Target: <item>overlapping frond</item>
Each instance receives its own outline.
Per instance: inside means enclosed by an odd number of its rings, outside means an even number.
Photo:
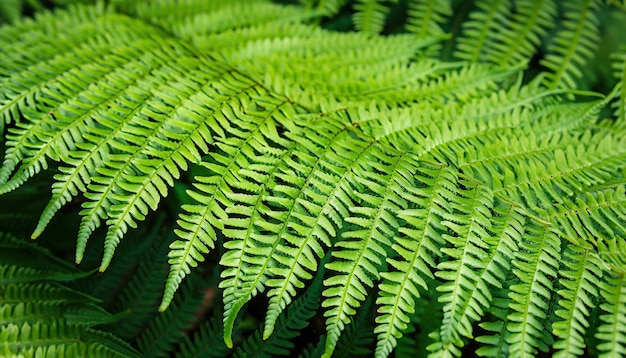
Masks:
[[[185,330],[190,328],[195,319],[194,313],[201,307],[204,297],[202,293],[203,285],[198,276],[192,276],[192,279],[187,280],[181,287],[181,291],[169,310],[156,316],[145,328],[137,338],[137,344],[139,348],[145,356],[165,356],[171,349],[181,338]]]
[[[605,356],[626,354],[626,326],[625,322],[626,314],[626,286],[623,273],[608,273],[599,284],[600,293],[605,301],[599,305],[603,313],[600,317],[600,323],[596,336],[600,341],[597,348]]]
[[[511,15],[512,8],[510,0],[480,0],[476,4],[477,9],[471,12],[469,20],[464,22],[463,27],[463,35],[459,40],[455,56],[461,59],[467,60],[471,62],[476,62],[482,60],[488,52],[486,48],[493,45],[500,36],[504,37],[500,32],[501,27]]]
[[[557,4],[551,0],[527,0],[511,2],[480,2],[476,11],[475,19],[470,15],[470,21],[465,24],[468,32],[467,36],[463,36],[458,47],[458,57],[475,61],[487,61],[500,66],[514,66],[529,60],[537,51],[548,31],[554,27],[557,11]],[[488,29],[497,29],[492,32],[478,33],[473,28],[485,29],[483,24],[472,22],[490,20]],[[484,16],[488,16],[485,20]]]
[[[406,26],[408,31],[415,34],[419,37],[424,37],[444,34],[442,26],[452,14],[452,5],[450,0],[415,0],[409,2],[407,14],[408,18]]]
[[[389,270],[380,273],[382,280],[379,286],[379,296],[376,302],[380,307],[380,314],[376,320],[377,326],[375,330],[378,335],[377,356],[386,356],[392,351],[410,321],[410,315],[414,313],[415,301],[419,299],[423,292],[429,289],[426,282],[428,278],[434,278],[433,273],[436,267],[436,258],[441,255],[439,249],[443,244],[442,232],[444,228],[442,221],[453,211],[450,202],[455,200],[457,178],[454,172],[447,167],[421,165],[415,169],[414,179],[418,188],[411,198],[409,208],[398,212],[398,217],[406,223],[397,230],[392,247],[395,254],[387,258]]]
[[[476,341],[483,345],[476,350],[476,354],[481,357],[505,357],[509,356],[509,345],[507,337],[511,334],[508,330],[508,314],[510,310],[509,305],[511,301],[507,291],[501,290],[495,290],[492,295],[492,301],[487,313],[490,318],[482,321],[479,326],[486,334],[475,337]],[[502,287],[510,286],[512,280],[508,277],[502,281]]]
[[[559,2],[563,16],[560,28],[548,44],[546,56],[540,62],[548,69],[544,83],[549,88],[577,88],[577,83],[584,75],[582,68],[595,56],[595,51],[600,41],[600,37],[597,14],[599,2],[591,0],[583,1],[576,0]]]
[[[576,249],[570,246],[568,251],[564,253],[563,261],[567,269],[558,271],[562,277],[560,281],[563,287],[558,293],[563,299],[558,301],[560,308],[554,314],[560,318],[552,327],[554,333],[559,339],[553,346],[558,350],[554,357],[582,356],[586,345],[584,335],[589,325],[590,312],[598,295],[597,282],[602,274],[598,256],[591,252],[581,249]]]
[[[528,1],[514,1],[514,12],[510,19],[501,27],[499,31],[500,35],[496,42],[492,44],[492,48],[485,57],[488,61],[504,66],[514,65],[525,62],[534,55],[548,31],[552,29],[554,25],[557,11],[557,6],[553,0],[532,0]],[[506,29],[504,32],[502,28]]]
[[[389,2],[389,0],[357,0],[354,7],[353,21],[356,29],[361,32],[369,34],[379,34],[383,29],[385,22],[386,15],[389,11],[388,5],[383,3]]]
[[[623,84],[626,83],[626,51],[624,51],[613,54],[611,63],[614,75],[618,82],[617,86],[620,88],[619,95],[613,105],[616,121],[621,128],[626,127],[626,86]]]
[[[530,220],[525,227],[524,236],[519,244],[520,250],[515,253],[515,257],[512,263],[514,273],[520,281],[510,287],[510,294],[511,300],[509,306],[511,310],[507,317],[507,329],[510,333],[507,338],[510,355],[521,357],[537,355],[539,351],[545,352],[552,343],[552,338],[549,331],[546,331],[544,321],[548,318],[553,281],[557,276],[560,254],[560,239],[550,231],[546,224]]]
[[[309,285],[304,293],[287,308],[278,318],[273,324],[272,335],[266,335],[265,330],[263,326],[238,348],[235,356],[240,357],[246,357],[250,355],[264,357],[287,356],[296,348],[290,340],[299,336],[302,329],[309,325],[309,321],[315,314],[319,306],[322,287],[323,278],[325,271],[322,267]]]
[[[219,307],[208,320],[190,337],[186,336],[183,341],[178,347],[182,357],[198,357],[198,356],[219,358],[227,354],[228,349],[224,343],[223,334],[223,318]]]
[[[0,130],[4,136],[0,193],[12,192],[49,167],[56,169],[50,198],[33,233],[35,239],[70,201],[81,201],[75,260],[84,260],[88,240],[102,227],[104,247],[100,270],[107,269],[116,251],[127,256],[119,264],[134,277],[118,285],[101,306],[132,314],[120,319],[101,310],[94,300],[60,284],[87,275],[54,261],[47,267],[20,267],[0,252],[0,293],[11,297],[0,321],[10,352],[27,332],[93,340],[75,348],[49,348],[48,354],[136,353],[116,338],[90,327],[100,323],[126,324],[119,335],[132,340],[145,355],[218,354],[238,345],[234,354],[295,354],[293,343],[311,321],[319,326],[303,355],[367,354],[363,347],[376,345],[375,356],[388,357],[406,332],[420,324],[420,338],[429,335],[433,342],[415,344],[437,356],[461,356],[478,344],[478,356],[532,356],[551,350],[565,357],[585,354],[593,331],[601,354],[625,350],[626,194],[625,85],[623,52],[610,58],[617,84],[608,95],[572,90],[593,76],[582,74],[599,41],[598,1],[478,0],[460,29],[452,20],[454,2],[414,1],[401,3],[394,11],[408,5],[408,33],[380,37],[391,1],[303,1],[305,6],[281,5],[268,1],[161,1],[73,7],[0,29]],[[138,241],[132,255],[116,248],[123,238],[166,202],[172,187],[182,193],[181,179],[190,189],[177,221],[173,243]],[[314,18],[352,11],[359,33],[333,33],[309,22]],[[253,318],[262,322],[242,345],[239,322],[249,303],[267,302],[265,314]],[[224,298],[210,322],[204,324],[193,314],[207,310],[204,298],[218,294]],[[445,45],[461,62],[435,60],[444,29],[455,37]],[[208,259],[215,264],[210,281],[188,276]],[[541,48],[546,51],[540,76],[524,67]],[[37,318],[30,327],[2,323],[15,316]],[[158,302],[158,283],[167,277],[158,317],[151,315]],[[206,352],[217,336],[224,336],[220,350]],[[92,293],[108,290],[106,279]],[[52,304],[17,299],[37,297]],[[416,314],[423,306],[438,313]],[[11,250],[26,250],[9,239]]]
[[[0,264],[0,333],[0,351],[7,356],[86,356],[101,357],[122,356],[131,357],[140,355],[130,345],[113,335],[92,329],[93,325],[115,321],[114,317],[98,307],[96,299],[69,288],[60,282],[81,277],[69,269],[57,269],[53,256],[36,249],[32,250],[41,252],[39,265],[44,266],[47,261],[50,265],[48,270],[28,267],[27,263],[23,266],[12,264]],[[19,255],[24,253],[11,244],[11,238],[4,237],[0,245],[4,255]],[[31,244],[23,246],[32,248]]]

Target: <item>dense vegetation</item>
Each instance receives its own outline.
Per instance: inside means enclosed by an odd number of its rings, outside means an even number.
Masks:
[[[327,0],[291,1],[233,0],[71,1],[0,1],[0,209],[0,356],[348,356],[456,356],[517,357],[541,355],[618,357],[626,355],[626,50],[626,4],[618,1],[578,0],[477,1],[377,0]]]

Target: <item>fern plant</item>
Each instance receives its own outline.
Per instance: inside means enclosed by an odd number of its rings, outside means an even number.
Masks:
[[[618,356],[626,354],[626,50],[620,40],[626,16],[620,3],[591,0],[475,1],[304,1],[298,3],[245,0],[224,1],[152,0],[135,2],[95,1],[23,16],[0,28],[0,106],[3,160],[0,175],[1,312],[0,347],[4,355],[239,356],[451,356],[522,357],[548,353],[558,356]]]

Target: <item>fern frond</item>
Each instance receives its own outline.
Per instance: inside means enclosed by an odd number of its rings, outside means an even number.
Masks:
[[[333,353],[332,357],[343,358],[347,358],[366,355],[371,353],[371,347],[375,339],[373,328],[374,307],[373,303],[374,301],[373,296],[368,296],[365,300],[355,316],[342,332],[337,343],[337,348]],[[318,356],[322,356],[323,350],[322,350]]]
[[[303,133],[294,133],[292,139],[299,149],[285,152],[283,158],[274,168],[268,168],[272,175],[262,176],[263,185],[273,189],[270,195],[265,196],[263,192],[257,197],[239,196],[239,204],[231,212],[244,218],[229,218],[225,224],[224,234],[233,240],[224,245],[231,250],[222,257],[221,264],[228,267],[223,273],[224,300],[226,308],[226,334],[240,307],[266,285],[273,284],[277,289],[272,291],[271,296],[277,295],[271,302],[267,320],[268,326],[290,300],[295,288],[303,285],[299,280],[311,278],[307,270],[315,270],[319,259],[323,254],[320,241],[328,247],[338,224],[348,203],[337,205],[334,200],[346,201],[344,190],[337,190],[337,199],[333,199],[327,207],[328,213],[321,213],[326,198],[317,193],[318,188],[332,188],[355,160],[370,144],[357,141],[350,126],[346,126],[334,119],[314,124]],[[310,219],[320,215],[328,216],[318,222]],[[296,246],[302,237],[300,231],[308,241]],[[275,275],[286,279],[269,281]],[[312,133],[316,133],[316,141],[311,141]],[[292,265],[285,266],[283,258]]]
[[[605,274],[599,284],[600,292],[604,300],[600,305],[603,314],[599,317],[601,322],[595,337],[600,340],[597,348],[601,352],[601,356],[622,355],[626,354],[626,324],[626,286],[624,278],[624,274],[617,274],[610,272]]]
[[[452,210],[449,201],[454,200],[457,180],[454,172],[446,167],[439,167],[422,164],[416,169],[415,178],[419,187],[415,203],[417,207],[398,212],[398,216],[407,223],[398,229],[398,234],[391,248],[398,254],[387,258],[387,264],[394,269],[379,273],[383,279],[379,286],[379,296],[376,302],[380,307],[380,315],[376,318],[378,338],[376,355],[385,356],[391,352],[409,323],[409,317],[413,313],[416,300],[421,296],[420,292],[428,290],[426,279],[434,277],[432,273],[436,267],[435,257],[440,256],[439,247],[443,246],[444,240],[440,235],[444,228],[441,223]]]
[[[168,356],[171,349],[176,343],[180,341],[185,330],[189,329],[195,318],[194,314],[198,310],[204,299],[204,295],[200,293],[203,287],[198,276],[191,276],[181,287],[181,289],[170,309],[154,318],[136,339],[137,345],[144,356]]]
[[[5,157],[0,172],[0,194],[14,191],[52,166],[52,194],[32,234],[53,249],[64,250],[65,240],[49,240],[52,220],[81,201],[75,261],[111,270],[97,280],[79,280],[91,275],[0,233],[0,355],[138,355],[118,334],[149,356],[188,355],[362,355],[390,356],[402,338],[421,355],[460,356],[476,346],[478,355],[522,357],[549,351],[561,356],[620,352],[624,349],[624,275],[626,271],[626,160],[623,50],[610,59],[617,83],[607,95],[583,90],[595,76],[582,73],[606,31],[596,20],[606,9],[596,0],[520,0],[480,0],[452,9],[453,1],[406,0],[391,7],[391,1],[303,0],[306,6],[282,5],[270,0],[168,0],[129,2],[115,0],[48,13],[0,29],[0,111],[1,151]],[[152,237],[166,226],[134,231],[153,211],[179,212],[174,243],[169,236]],[[408,34],[379,36],[391,8],[395,19],[408,7]],[[224,297],[209,322],[198,316],[218,291]],[[323,28],[343,27],[352,17],[361,33],[333,33]],[[103,250],[85,250],[92,238],[104,240]],[[531,60],[543,48],[545,73]],[[157,316],[158,283],[166,278],[165,289]],[[268,310],[261,317],[246,309],[250,302]],[[441,61],[456,43],[457,62]],[[21,204],[22,192],[11,193],[8,206]],[[205,259],[213,266],[209,279],[190,273],[205,273]],[[39,347],[28,340],[39,335],[46,341]],[[448,30],[453,38],[440,48]],[[143,240],[121,240],[133,236],[148,236]]]
[[[457,192],[456,202],[450,204],[455,212],[454,220],[450,214],[442,223],[453,235],[444,234],[443,238],[450,243],[452,247],[442,247],[441,251],[450,258],[438,264],[436,275],[444,281],[437,289],[442,294],[438,301],[444,304],[443,309],[444,314],[442,324],[438,335],[440,342],[428,348],[435,353],[447,356],[458,350],[451,346],[462,347],[461,335],[468,338],[473,338],[471,320],[478,320],[489,305],[491,300],[491,295],[485,281],[481,279],[480,274],[487,267],[485,258],[489,252],[495,252],[492,236],[492,221],[491,214],[488,209],[493,206],[493,193],[486,187],[462,181],[457,185],[467,188],[467,192]]]
[[[189,18],[180,18],[174,23],[168,19],[165,25],[172,29],[172,33],[179,37],[195,41],[200,36],[204,35],[221,34],[239,29],[246,29],[260,25],[264,26],[271,25],[275,27],[281,24],[288,24],[292,25],[318,15],[320,13],[313,11],[305,11],[300,7],[280,5],[262,1],[234,1],[224,3],[219,9],[208,12],[204,11],[197,14],[190,14]],[[246,37],[238,37],[235,43],[247,41]],[[309,33],[313,28],[309,27]]]
[[[209,319],[202,324],[198,330],[194,333],[192,337],[186,336],[183,341],[178,347],[182,357],[212,357],[219,358],[227,355],[228,350],[224,342],[223,325],[223,318],[221,312],[221,307],[217,307]]]
[[[587,250],[601,250],[613,244],[619,238],[626,237],[626,225],[624,221],[626,217],[626,188],[622,185],[614,189],[610,189],[593,192],[588,192],[575,200],[567,201],[560,205],[556,205],[550,217],[550,221],[558,225],[558,232],[571,243]]]
[[[558,267],[556,259],[560,258],[560,239],[550,231],[546,225],[530,220],[526,225],[523,240],[519,245],[520,251],[516,252],[515,258],[512,264],[514,273],[520,281],[510,287],[511,302],[509,306],[511,310],[507,317],[507,329],[509,333],[507,339],[509,346],[509,354],[516,357],[535,356],[539,351],[546,351],[551,342],[551,334],[545,330],[544,322],[548,317],[548,310],[551,298],[550,293],[553,289],[553,281],[557,276]]]
[[[323,246],[330,247],[343,223],[351,208],[350,194],[353,190],[355,172],[368,163],[377,155],[377,148],[370,142],[363,141],[359,143],[349,138],[355,134],[351,129],[335,125],[342,133],[332,140],[328,147],[330,151],[322,154],[322,158],[317,163],[311,162],[311,167],[302,156],[289,158],[290,163],[276,176],[283,184],[274,187],[274,195],[267,198],[266,202],[280,205],[287,209],[294,206],[284,220],[286,224],[278,237],[285,242],[276,249],[280,254],[280,260],[276,260],[277,267],[270,270],[273,277],[267,281],[269,302],[264,336],[270,336],[276,314],[281,312],[291,299],[295,292],[310,275],[307,271],[316,271],[318,262],[324,251]],[[314,188],[331,188],[329,194],[324,198],[319,196]],[[307,180],[300,182],[293,182],[290,178],[304,174]],[[278,217],[279,211],[267,213],[273,217]],[[313,143],[300,142],[311,149]],[[312,130],[320,132],[315,125]],[[303,198],[309,202],[305,205]]]
[[[239,96],[246,96],[248,91],[254,91],[252,84],[244,80],[238,81],[237,77],[226,76],[222,81],[211,82],[210,78],[214,74],[206,70],[202,72],[206,77],[197,77],[166,89],[157,94],[166,103],[146,103],[148,113],[154,119],[167,117],[160,125],[145,124],[146,129],[137,128],[139,136],[143,131],[145,140],[140,147],[120,155],[118,163],[112,160],[104,164],[113,170],[111,172],[101,171],[101,184],[106,184],[97,188],[101,195],[110,196],[112,204],[107,213],[108,232],[105,241],[105,250],[101,270],[105,269],[111,258],[116,245],[130,227],[136,227],[136,221],[143,220],[149,209],[156,210],[161,197],[167,196],[168,189],[180,175],[180,170],[187,170],[187,163],[200,161],[200,151],[207,152],[213,136],[223,136],[225,123],[220,123],[213,113],[221,113],[223,107],[232,107],[231,101],[239,103]],[[207,76],[209,81],[204,87],[196,86],[195,81],[207,80]],[[141,140],[132,134],[126,141]],[[206,121],[207,117],[215,119]],[[89,210],[97,209],[97,205]]]
[[[492,63],[502,66],[513,66],[528,61],[535,53],[547,34],[554,26],[557,13],[557,4],[552,0],[525,0],[523,1],[515,1],[513,12],[505,21],[499,24],[498,33],[492,40],[492,42],[486,44],[481,54],[481,58]]]
[[[502,288],[510,268],[510,262],[518,248],[517,244],[522,238],[525,220],[524,216],[513,207],[501,204],[496,205],[494,218],[488,213],[483,205],[493,199],[493,194],[478,186],[471,186],[474,198],[468,197],[474,202],[465,209],[465,215],[471,215],[472,219],[446,224],[456,236],[445,236],[452,244],[452,248],[442,248],[443,251],[456,260],[442,262],[438,265],[447,270],[440,270],[435,274],[449,281],[436,289],[444,294],[438,300],[445,303],[443,310],[444,314],[441,327],[435,332],[440,342],[428,347],[437,354],[457,356],[466,338],[474,339],[472,323],[481,320],[486,310],[490,309],[493,299],[493,292]],[[468,245],[459,245],[460,240],[468,240]],[[461,292],[453,292],[454,288]],[[482,238],[476,242],[476,237]],[[461,282],[450,281],[455,279]]]
[[[486,334],[476,337],[476,341],[484,344],[476,350],[476,355],[482,357],[509,357],[508,349],[509,345],[507,342],[509,333],[507,327],[508,322],[507,317],[510,310],[509,306],[511,299],[505,291],[495,290],[492,297],[492,301],[487,313],[492,318],[485,320],[478,325],[485,331]],[[502,285],[505,286],[512,280],[504,280]]]
[[[167,295],[174,291],[190,265],[195,266],[195,262],[203,260],[197,248],[201,251],[208,251],[207,245],[212,246],[215,239],[215,229],[223,229],[226,236],[238,238],[236,228],[243,224],[245,219],[231,217],[251,215],[245,206],[258,204],[267,179],[272,175],[261,170],[273,171],[275,167],[272,163],[276,162],[275,154],[280,153],[280,148],[272,149],[268,143],[276,144],[284,142],[277,133],[276,121],[293,115],[293,108],[286,101],[271,101],[267,99],[257,104],[268,106],[261,111],[252,108],[243,116],[249,122],[241,122],[241,130],[237,129],[240,137],[232,137],[218,145],[223,154],[212,153],[213,162],[205,165],[213,173],[211,177],[198,178],[199,182],[196,186],[202,193],[192,195],[207,206],[186,207],[186,211],[190,211],[196,215],[183,216],[179,223],[188,233],[180,231],[178,235],[184,234],[188,242],[175,242],[171,248],[181,247],[182,254],[173,250],[170,254],[172,267],[168,281],[168,285],[161,307],[167,306]],[[249,184],[240,179],[240,187],[234,178],[243,178],[240,172],[241,166],[247,166],[249,162],[256,163],[256,170],[249,168],[245,177],[259,183]],[[226,244],[227,248],[234,249],[234,241]],[[227,111],[226,116],[234,116],[239,113]],[[226,298],[233,293],[227,289],[224,294]],[[228,308],[231,300],[225,298],[225,304]],[[226,314],[225,320],[234,318]],[[221,260],[226,263],[226,255]],[[229,207],[229,214],[224,210]],[[235,317],[238,310],[233,310]],[[236,289],[235,294],[241,293]]]
[[[0,349],[5,355],[32,356],[88,356],[99,357],[122,356],[136,357],[138,353],[125,342],[110,334],[90,329],[95,324],[107,323],[116,319],[96,305],[97,299],[61,284],[61,280],[70,280],[80,277],[74,273],[72,279],[66,270],[59,271],[53,270],[42,276],[40,270],[26,266],[0,265],[0,320]],[[51,263],[50,268],[54,267],[56,259],[44,251],[32,250],[40,253],[40,264]],[[19,254],[19,250],[4,247],[3,253]]]
[[[623,128],[626,127],[626,50],[612,55],[612,59],[611,64],[614,76],[618,81],[617,85],[620,89],[618,98],[613,105],[617,125]]]
[[[554,356],[558,357],[581,356],[584,352],[586,344],[583,336],[589,324],[590,311],[593,307],[598,295],[596,284],[602,275],[601,262],[594,253],[568,246],[563,256],[563,261],[568,270],[560,270],[560,282],[563,288],[557,292],[563,299],[558,301],[560,308],[555,313],[560,319],[552,325],[553,333],[560,339],[552,346],[558,350]]]
[[[389,0],[357,0],[354,6],[353,20],[356,30],[368,34],[377,34],[381,33],[385,24],[385,19],[387,14],[390,10],[388,4],[383,4]]]
[[[415,34],[419,37],[435,36],[444,34],[442,26],[452,14],[452,5],[450,0],[413,0],[409,2],[407,14],[408,18],[406,26],[405,26],[408,31]]]
[[[119,336],[125,338],[137,337],[147,325],[152,317],[156,314],[162,293],[163,283],[167,276],[167,240],[161,237],[135,258],[138,262],[131,279],[122,288],[116,287],[119,292],[111,306],[111,312],[129,312],[129,314],[121,318],[116,324],[115,333]],[[125,275],[131,267],[128,263],[122,266],[126,268]],[[119,273],[113,276],[119,277]],[[111,271],[107,270],[106,274]]]
[[[559,3],[562,8],[564,18],[559,29],[547,47],[547,53],[540,63],[548,69],[543,83],[550,89],[559,88],[576,88],[577,80],[584,76],[583,69],[587,62],[594,57],[597,46],[600,41],[599,24],[596,14],[600,2],[592,0],[581,1],[577,0],[567,0]]]
[[[388,155],[393,153],[373,153],[380,165],[380,175],[373,174],[361,176],[356,180],[357,186],[352,189],[357,200],[361,202],[361,206],[350,207],[351,216],[344,220],[351,226],[341,234],[342,240],[336,243],[332,261],[326,265],[327,268],[339,273],[329,278],[324,282],[327,287],[323,294],[326,298],[322,305],[328,309],[325,313],[327,328],[327,339],[324,356],[330,356],[343,329],[355,312],[354,308],[360,306],[359,302],[364,300],[367,295],[366,286],[373,287],[374,281],[379,279],[381,270],[392,244],[389,238],[395,235],[398,224],[392,213],[405,209],[407,205],[405,197],[412,195],[404,193],[402,183],[411,182],[410,167],[416,164],[411,158],[400,155]],[[376,188],[374,192],[362,192],[359,187],[371,189]]]
[[[563,121],[574,120],[588,123],[596,119],[598,113],[600,102],[593,102],[580,108],[575,117],[568,115],[561,117],[562,113],[551,118],[553,122],[545,122],[550,128],[538,123],[536,139],[528,144],[516,148],[520,153],[500,153],[488,160],[477,163],[491,168],[492,172],[503,173],[492,178],[501,182],[495,183],[497,195],[506,192],[508,196],[520,202],[526,202],[529,207],[539,206],[550,207],[553,202],[561,202],[563,195],[571,196],[587,188],[610,180],[613,174],[608,174],[618,168],[624,154],[620,151],[622,138],[612,135],[606,136],[601,133],[594,134],[590,131],[574,135],[558,133],[563,129],[554,126],[554,121]],[[523,162],[530,169],[523,173],[512,171],[508,165],[519,165]]]
[[[502,36],[499,32],[503,24],[506,23],[511,14],[511,4],[509,0],[479,0],[476,5],[477,9],[471,12],[469,16],[469,20],[464,22],[463,27],[463,36],[459,38],[455,56],[460,59],[467,60],[473,63],[480,61],[484,58],[486,52],[485,48]]]
[[[329,329],[328,338],[333,339],[341,330],[341,325],[334,323],[335,327],[329,324],[337,319],[335,315],[350,315],[351,299],[361,300],[361,294],[366,295],[362,284],[372,287],[371,277],[378,278],[378,273],[374,267],[381,265],[388,252],[390,252],[392,244],[387,238],[396,236],[401,223],[396,218],[401,211],[407,209],[410,202],[418,201],[417,193],[410,189],[413,185],[413,176],[417,169],[418,165],[415,157],[408,153],[398,153],[390,148],[378,147],[367,161],[377,163],[376,168],[360,164],[355,173],[352,191],[357,199],[356,205],[350,207],[350,216],[345,219],[350,226],[341,236],[351,241],[341,241],[335,247],[347,247],[350,253],[332,256],[341,259],[328,263],[328,267],[340,272],[348,273],[347,287],[345,293],[333,286],[327,290],[325,304],[338,306],[326,313]],[[362,261],[351,267],[344,262],[359,249],[352,239],[359,238],[372,241],[369,245],[373,253],[364,252]],[[344,275],[337,275],[328,280],[334,286],[343,280]],[[342,301],[337,305],[336,299],[338,294]],[[349,276],[354,273],[354,280]]]
[[[278,134],[277,125],[284,119],[293,117],[295,113],[293,106],[284,100],[268,97],[264,90],[251,84],[249,90],[253,98],[242,95],[238,98],[244,107],[243,111],[236,106],[222,109],[217,115],[224,121],[238,121],[230,128],[234,135],[226,139],[221,139],[216,145],[219,150],[210,154],[212,161],[201,163],[209,171],[210,176],[196,178],[195,191],[190,192],[191,196],[203,205],[187,205],[182,208],[187,212],[181,215],[178,223],[182,230],[175,231],[181,239],[173,243],[169,254],[171,267],[162,304],[159,310],[164,310],[184,276],[203,259],[203,254],[213,247],[219,231],[223,229],[228,215],[225,210],[233,205],[236,194],[241,191],[259,191],[260,186],[254,187],[238,188],[236,184],[241,177],[239,171],[258,158],[273,152],[280,153],[279,147],[271,151],[271,145],[285,144]],[[271,163],[273,155],[263,157],[270,162],[265,163],[266,168]],[[252,100],[259,99],[265,97],[262,101],[249,105]]]
[[[284,356],[289,355],[295,346],[289,341],[300,335],[300,331],[310,324],[308,321],[314,316],[319,306],[323,278],[325,270],[322,268],[317,271],[315,278],[310,283],[305,292],[290,304],[286,311],[283,312],[274,323],[273,331],[271,336],[265,336],[265,328],[261,327],[245,342],[237,349],[235,357],[246,357],[250,355],[265,357]],[[322,260],[324,264],[327,260],[328,256]]]
[[[124,129],[124,121],[118,121],[125,116],[130,117],[135,114],[137,107],[128,106],[129,98],[145,100],[149,99],[149,92],[137,87],[152,68],[144,63],[155,60],[155,53],[143,53],[137,49],[127,48],[122,59],[127,56],[131,58],[137,56],[139,60],[128,63],[118,63],[123,68],[118,68],[106,74],[90,88],[90,99],[99,104],[94,106],[85,113],[81,113],[83,99],[80,95],[76,100],[65,104],[61,107],[69,124],[66,129],[60,131],[56,138],[49,138],[47,146],[53,146],[54,141],[67,136],[75,131],[81,133],[88,142],[74,142],[75,147],[61,159],[71,166],[58,168],[61,173],[54,178],[58,181],[51,186],[53,195],[43,212],[32,237],[38,237],[50,220],[58,210],[80,192],[84,193],[95,177],[100,176],[96,168],[105,166],[107,156],[115,153],[113,141]],[[103,112],[101,106],[111,106],[116,110],[115,117],[110,113]],[[153,51],[157,43],[142,43]],[[99,114],[95,121],[89,117],[95,114]],[[78,262],[82,255],[79,249]],[[124,94],[130,95],[124,99]]]

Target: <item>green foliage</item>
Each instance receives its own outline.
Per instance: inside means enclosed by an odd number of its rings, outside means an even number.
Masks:
[[[623,40],[623,3],[591,0],[463,1],[266,1],[262,0],[196,1],[94,1],[46,10],[31,3],[34,18],[18,2],[2,4],[0,15],[12,24],[0,27],[0,116],[2,164],[0,171],[0,324],[0,354],[32,356],[353,356],[357,355],[527,357],[549,352],[557,356],[617,356],[626,354],[626,61]]]
[[[139,354],[125,342],[109,333],[94,329],[93,326],[111,321],[115,318],[103,310],[96,299],[68,287],[62,282],[88,275],[71,267],[58,268],[59,264],[51,254],[7,234],[2,234],[0,243],[2,250],[3,262],[9,262],[8,256],[17,263],[0,264],[0,350],[3,356],[35,357],[44,356],[90,356],[97,357],[124,356],[139,356]],[[30,261],[29,256],[33,252],[38,254],[40,261]],[[29,267],[32,263],[37,267]]]

